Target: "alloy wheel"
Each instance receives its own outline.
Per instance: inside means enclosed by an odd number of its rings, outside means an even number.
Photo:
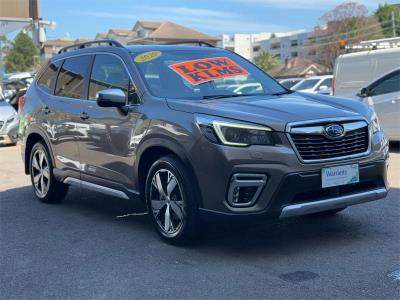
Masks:
[[[32,171],[31,169],[32,174],[32,178],[35,190],[38,197],[42,198],[46,196],[49,190],[50,184],[50,173],[49,164],[45,154],[43,150],[39,149],[34,154],[32,157]]]
[[[152,212],[159,228],[167,235],[174,235],[179,232],[183,224],[185,214],[184,209],[184,205],[181,186],[176,176],[170,171],[166,169],[159,169],[153,176],[150,191],[150,197]]]

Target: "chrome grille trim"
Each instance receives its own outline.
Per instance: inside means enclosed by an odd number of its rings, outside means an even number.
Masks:
[[[286,134],[290,143],[299,159],[303,163],[315,163],[337,161],[356,158],[369,155],[371,151],[371,139],[372,135],[368,121],[363,118],[338,118],[334,119],[321,119],[309,121],[289,123],[286,128]],[[325,126],[332,123],[341,124],[345,129],[346,134],[343,138],[332,140],[327,140],[323,133]],[[329,154],[321,152],[315,149],[330,149],[330,145],[337,146]],[[317,158],[311,158],[304,154],[307,150],[309,154],[319,154]],[[355,131],[360,131],[363,127],[367,128],[365,132],[352,132]],[[301,137],[295,138],[293,135],[304,135]],[[324,158],[324,156],[334,156],[332,157]],[[366,149],[365,152],[361,150]]]

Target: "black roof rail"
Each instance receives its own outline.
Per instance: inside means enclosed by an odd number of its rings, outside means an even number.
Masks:
[[[98,46],[109,46],[120,47],[124,47],[121,43],[115,40],[108,39],[104,39],[102,40],[95,40],[93,41],[80,43],[64,47],[63,48],[59,50],[58,54],[65,53],[69,51],[72,51],[80,49],[89,48],[95,45]]]
[[[172,45],[187,44],[198,44],[200,46],[206,46],[214,48],[216,48],[216,46],[208,42],[200,40],[189,40],[185,41],[181,41],[165,43],[168,45]]]

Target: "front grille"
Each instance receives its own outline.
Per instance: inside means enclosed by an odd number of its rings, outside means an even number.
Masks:
[[[352,130],[346,132],[344,136],[338,139],[331,140],[320,133],[311,134],[299,133],[291,133],[291,138],[299,154],[304,161],[325,160],[330,159],[334,159],[351,155],[363,154],[368,151],[369,145],[369,135],[368,126],[365,122],[363,127]]]

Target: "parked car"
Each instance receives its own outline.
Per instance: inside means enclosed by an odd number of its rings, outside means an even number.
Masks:
[[[234,93],[239,94],[245,94],[254,93],[257,91],[262,91],[262,87],[261,87],[260,83],[244,83],[246,84],[241,84],[236,88],[233,91]]]
[[[391,49],[385,49],[365,51],[340,55],[336,60],[334,70],[334,82],[333,95],[340,97],[357,98],[356,95],[360,89],[367,86],[371,82],[389,72],[394,68],[397,67],[400,60],[400,48],[393,48]]]
[[[334,97],[294,92],[286,89],[250,62],[230,51],[213,47],[181,45],[138,45],[124,46],[115,41],[96,41],[64,48],[43,67],[33,82],[20,106],[21,124],[21,149],[26,174],[30,174],[35,197],[44,202],[59,202],[64,198],[70,185],[75,184],[99,192],[127,199],[137,199],[145,202],[156,230],[163,239],[171,243],[185,243],[194,239],[203,227],[200,221],[213,217],[240,218],[284,218],[308,214],[330,215],[349,206],[383,198],[387,193],[388,144],[370,107],[361,101],[343,99],[339,102]],[[244,76],[243,84],[257,82],[263,90],[241,95],[214,83],[222,78]]]
[[[279,80],[279,83],[283,86],[288,89],[290,89],[299,82],[305,78],[285,78],[287,79],[283,79]]]
[[[18,132],[19,118],[17,113],[15,109],[7,102],[2,98],[0,92],[0,145],[9,144],[15,144],[18,140]]]
[[[28,87],[27,83],[21,80],[13,79],[6,79],[3,81],[4,91],[4,96],[5,100],[11,104],[15,110],[18,110],[18,99],[25,94]]]
[[[331,75],[326,75],[324,76],[315,76],[304,79],[292,87],[291,90],[296,91],[298,91],[310,93],[318,93],[319,91],[323,91],[328,89],[331,88],[332,84],[332,80],[333,76]]]
[[[373,106],[380,121],[380,123],[390,141],[400,141],[400,69],[398,68],[379,78],[360,90],[360,91],[357,95],[360,99],[365,101],[372,106]]]

